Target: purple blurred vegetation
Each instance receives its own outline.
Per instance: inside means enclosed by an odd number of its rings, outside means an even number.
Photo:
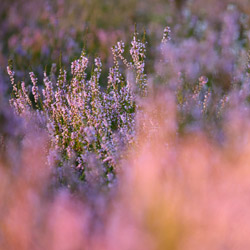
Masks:
[[[248,212],[250,188],[250,106],[250,8],[247,0],[218,1],[190,0],[141,0],[117,1],[83,0],[11,1],[3,0],[0,12],[0,221],[0,250],[50,249],[57,250],[94,249],[150,250],[229,249],[249,250],[250,217]]]

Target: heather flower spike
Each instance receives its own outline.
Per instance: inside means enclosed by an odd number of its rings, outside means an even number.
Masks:
[[[171,40],[171,30],[169,26],[166,26],[164,30],[162,41],[163,45],[164,44]]]

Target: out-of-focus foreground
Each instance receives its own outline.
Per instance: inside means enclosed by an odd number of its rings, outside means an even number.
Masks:
[[[1,161],[0,207],[1,215],[0,230],[1,234],[0,243],[1,249],[146,249],[248,249],[250,245],[249,237],[250,229],[248,208],[250,187],[249,180],[250,176],[249,167],[250,162],[249,153],[250,148],[249,139],[250,134],[249,121],[244,110],[235,110],[230,113],[227,121],[224,125],[227,140],[223,146],[214,143],[202,133],[192,133],[182,138],[176,137],[176,108],[174,97],[167,93],[155,99],[150,100],[145,106],[144,114],[148,116],[150,122],[146,124],[143,133],[139,133],[137,138],[139,146],[136,150],[131,149],[128,158],[123,162],[119,176],[119,184],[116,189],[110,192],[96,190],[94,180],[91,187],[85,187],[83,183],[78,183],[78,190],[72,193],[66,187],[60,188],[55,184],[54,175],[45,163],[47,137],[42,133],[27,132],[18,148],[13,140],[18,140],[18,137],[10,137],[6,135],[5,139],[11,149],[11,156],[6,156]],[[15,153],[15,162],[5,161]],[[150,139],[145,140],[145,133],[153,135]],[[153,129],[151,124],[157,124],[157,130]]]

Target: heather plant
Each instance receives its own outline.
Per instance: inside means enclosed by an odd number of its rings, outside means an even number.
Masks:
[[[13,89],[13,98],[9,101],[17,114],[28,119],[35,114],[41,122],[45,122],[47,128],[51,139],[51,148],[50,157],[58,153],[60,160],[55,164],[60,165],[70,162],[80,172],[82,180],[87,177],[89,159],[96,159],[96,164],[101,163],[101,174],[106,182],[112,182],[115,172],[116,165],[121,156],[120,152],[129,145],[134,142],[135,130],[135,117],[138,106],[138,98],[144,98],[147,94],[147,82],[144,70],[145,62],[145,43],[138,38],[138,34],[135,33],[130,47],[131,61],[126,60],[123,55],[125,46],[123,42],[118,42],[112,49],[114,64],[109,70],[107,85],[107,89],[101,89],[100,84],[100,77],[102,68],[102,64],[99,57],[95,58],[95,62],[90,79],[87,78],[86,70],[88,66],[88,58],[84,50],[79,58],[71,63],[71,80],[67,79],[67,72],[61,68],[60,72],[55,84],[45,71],[44,74],[44,88],[39,92],[38,80],[32,71],[30,77],[32,84],[31,93],[29,93],[23,81],[18,88],[14,78],[15,74],[10,64],[8,67],[8,71]],[[130,75],[131,81],[125,79],[120,66],[120,61],[123,63]],[[32,99],[29,97],[32,93]]]
[[[232,92],[242,93],[240,99],[243,103],[247,103],[247,90],[249,87],[249,77],[246,69],[248,50],[247,23],[241,18],[242,14],[236,6],[231,6],[220,14],[220,28],[218,31],[210,20],[200,20],[193,17],[191,13],[187,14],[187,30],[193,29],[191,36],[181,38],[178,34],[181,26],[177,25],[172,28],[172,40],[162,44],[157,52],[158,56],[155,65],[155,75],[152,76],[153,81],[161,85],[166,85],[168,89],[175,93],[178,104],[178,112],[180,132],[196,129],[201,130],[206,130],[213,137],[221,136],[221,124],[227,104],[230,102],[230,96]],[[245,28],[242,28],[243,22]]]

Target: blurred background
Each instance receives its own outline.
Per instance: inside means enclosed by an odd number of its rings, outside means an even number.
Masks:
[[[245,26],[249,24],[249,16],[250,8],[247,0],[223,0],[219,1],[185,0],[112,0],[36,0],[28,2],[24,0],[1,0],[0,19],[0,61],[1,73],[3,77],[9,59],[13,59],[18,79],[22,79],[27,76],[27,72],[33,70],[40,78],[45,68],[50,69],[52,64],[61,62],[68,69],[71,61],[85,48],[92,59],[97,53],[107,67],[111,65],[112,59],[110,48],[119,40],[123,40],[128,47],[136,23],[139,34],[146,32],[148,64],[147,62],[147,71],[152,72],[153,64],[156,54],[156,46],[161,40],[163,29],[167,25],[175,29],[175,39],[193,36],[202,40],[202,31],[212,26],[217,32],[221,29],[223,17],[222,13],[229,8],[236,8],[242,15],[238,21],[242,27],[241,39],[247,36],[244,34]],[[108,69],[104,68],[104,78],[107,74]]]

